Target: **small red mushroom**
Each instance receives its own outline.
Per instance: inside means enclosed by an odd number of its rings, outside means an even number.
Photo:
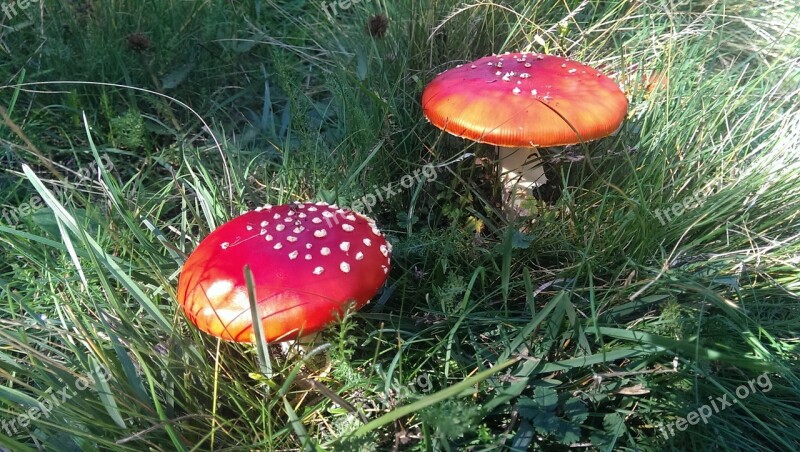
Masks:
[[[597,70],[572,60],[556,56],[524,52],[488,56],[443,72],[433,79],[423,91],[421,102],[425,118],[435,126],[454,135],[497,146],[503,171],[510,176],[511,181],[526,189],[543,184],[546,179],[540,165],[530,169],[529,156],[538,154],[537,147],[576,144],[608,136],[618,129],[627,112],[627,99],[617,83]]]
[[[203,331],[226,340],[248,342],[254,339],[249,302],[243,269],[248,264],[253,275],[255,294],[266,338],[269,342],[295,339],[318,331],[339,317],[350,302],[358,310],[368,302],[385,282],[389,271],[391,246],[371,219],[355,212],[324,203],[297,203],[259,207],[227,222],[203,239],[184,264],[178,283],[178,301],[188,319]]]

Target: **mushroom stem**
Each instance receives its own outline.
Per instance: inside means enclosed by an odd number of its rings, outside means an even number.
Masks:
[[[325,353],[320,353],[312,357],[307,357],[311,352],[324,343],[318,333],[312,333],[297,338],[293,341],[288,341],[280,342],[280,348],[287,361],[291,360],[300,359],[305,360],[307,369],[316,371],[329,369],[331,364],[329,356]]]
[[[501,180],[503,184],[506,208],[511,208],[519,215],[525,215],[526,209],[522,209],[522,203],[531,197],[531,190],[544,185],[547,181],[543,167],[543,163],[537,148],[513,147],[498,147],[498,157],[500,169]]]

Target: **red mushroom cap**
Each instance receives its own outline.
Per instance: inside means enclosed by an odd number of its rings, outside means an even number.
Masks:
[[[627,98],[615,82],[595,69],[565,58],[533,53],[509,53],[500,55],[485,57],[443,72],[427,85],[422,96],[422,106],[425,117],[435,126],[454,135],[485,143],[508,147],[552,146],[574,144],[601,138],[612,134],[619,126],[627,113]]]
[[[356,310],[366,304],[385,282],[389,270],[391,247],[372,220],[360,214],[323,203],[293,203],[282,205],[261,207],[235,218],[216,229],[203,240],[185,262],[178,283],[178,301],[190,321],[203,331],[226,340],[244,342],[253,341],[252,322],[243,268],[249,264],[255,285],[255,299],[258,304],[267,341],[287,340],[318,331],[341,315],[349,302],[354,302]]]

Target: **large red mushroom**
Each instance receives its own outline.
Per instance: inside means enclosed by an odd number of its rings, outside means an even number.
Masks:
[[[425,117],[435,126],[454,135],[497,146],[507,190],[526,190],[543,184],[546,180],[538,158],[538,147],[576,144],[608,136],[618,129],[627,112],[627,98],[615,81],[595,69],[563,57],[524,52],[488,56],[443,72],[433,79],[424,89],[421,102]]]
[[[365,305],[385,282],[390,266],[390,245],[372,220],[358,213],[325,203],[296,203],[261,207],[235,218],[219,227],[202,240],[186,261],[179,278],[178,301],[188,319],[203,331],[226,340],[248,342],[254,339],[252,319],[243,269],[247,265],[251,270],[255,287],[255,298],[261,316],[263,328],[267,342],[295,339],[318,331],[342,315],[347,305],[352,303],[357,310]]]

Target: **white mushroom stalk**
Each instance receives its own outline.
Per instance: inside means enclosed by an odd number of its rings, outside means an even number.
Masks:
[[[498,158],[501,171],[501,179],[507,191],[511,191],[516,192],[520,191],[529,192],[533,189],[540,187],[547,182],[543,167],[543,162],[537,148],[509,147],[498,147]]]

